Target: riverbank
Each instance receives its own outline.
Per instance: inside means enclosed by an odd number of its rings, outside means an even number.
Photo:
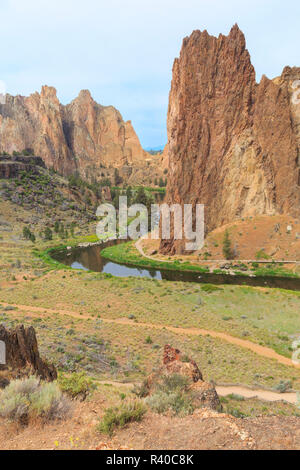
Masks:
[[[248,262],[235,260],[233,261],[220,261],[219,264],[224,266],[216,268],[216,262],[202,260],[197,263],[182,259],[178,259],[178,257],[174,260],[161,256],[159,257],[147,255],[143,250],[141,243],[141,239],[137,242],[131,241],[123,244],[106,248],[101,251],[101,255],[105,258],[113,262],[141,268],[174,271],[201,273],[219,274],[231,276],[258,277],[282,277],[299,279],[299,275],[283,267],[284,262],[256,261],[250,261]]]

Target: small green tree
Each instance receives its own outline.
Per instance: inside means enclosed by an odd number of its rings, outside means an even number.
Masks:
[[[100,187],[104,187],[106,186],[111,187],[111,183],[112,184],[110,179],[107,177],[103,178],[100,181]]]
[[[59,222],[57,221],[55,221],[54,228],[55,233],[59,233],[59,227],[60,229]]]
[[[228,230],[226,229],[223,240],[223,254],[225,258],[226,259],[228,260],[233,259],[233,253],[230,239]]]
[[[164,185],[164,181],[162,177],[160,177],[159,180],[159,187],[163,187]]]
[[[117,189],[113,192],[112,201],[112,202],[115,208],[118,209],[119,207],[119,199],[120,193],[118,189]]]
[[[52,231],[49,227],[45,227],[47,228],[44,231],[44,239],[47,240],[52,240]]]
[[[30,239],[30,236],[31,232],[29,228],[30,227],[24,226],[23,229],[23,237],[26,239]]]
[[[127,202],[128,205],[131,205],[132,197],[132,190],[131,186],[128,186],[126,190]]]
[[[72,222],[70,226],[70,233],[73,238],[74,236],[74,234],[75,224],[76,226],[75,222]]]
[[[147,206],[147,196],[145,191],[143,187],[139,187],[137,191],[135,199],[135,203],[140,204],[145,204],[143,205]]]
[[[119,172],[117,168],[115,168],[114,172],[114,176],[115,184],[116,186],[120,185],[123,181],[123,179],[119,174]]]
[[[60,238],[64,239],[65,237],[65,229],[63,223],[60,225],[59,234]]]
[[[32,243],[35,243],[36,239],[35,235],[32,233],[30,233],[30,241],[31,239]]]

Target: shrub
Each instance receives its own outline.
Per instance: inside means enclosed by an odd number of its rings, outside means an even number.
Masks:
[[[289,380],[283,381],[285,380],[281,380],[278,384],[274,386],[274,390],[279,392],[280,393],[284,393],[288,391],[292,386],[292,382]]]
[[[127,403],[122,403],[119,407],[115,407],[109,408],[105,411],[105,414],[102,420],[97,427],[98,431],[105,434],[112,435],[115,428],[120,427],[125,427],[126,424],[132,422],[137,422],[141,421],[143,417],[146,412],[146,408],[142,402],[138,401],[135,401]]]
[[[256,252],[255,257],[255,258],[259,260],[262,259],[270,259],[271,257],[266,253],[265,253],[264,249],[260,249],[260,250]]]
[[[83,401],[91,391],[95,389],[95,385],[91,378],[87,377],[84,371],[79,373],[73,373],[69,376],[60,375],[58,381],[61,390],[66,393],[73,398],[81,398]]]
[[[193,411],[192,401],[190,397],[178,391],[176,392],[167,393],[160,390],[155,393],[146,399],[146,402],[151,409],[156,412],[161,414],[167,412],[168,410],[172,410],[174,414],[183,416],[192,413]]]
[[[25,239],[29,239],[31,231],[30,233],[30,231],[29,227],[25,226],[23,228],[23,236]]]
[[[31,233],[30,236],[30,242],[31,240],[33,244],[34,242],[35,244],[36,238],[34,234],[35,233]]]
[[[148,386],[147,385],[147,381],[142,381],[144,382],[140,385],[137,385],[135,384],[132,390],[132,394],[133,393],[140,398],[143,398],[147,396],[149,392]]]
[[[184,354],[181,356],[181,360],[182,362],[186,362],[189,363],[190,361],[190,359],[188,355]]]
[[[46,229],[44,231],[44,239],[46,240],[50,240],[48,241],[52,240],[53,236],[52,234],[52,230],[48,227],[46,227]]]
[[[229,407],[228,406],[227,413],[230,414],[236,418],[244,418],[248,416],[237,408]]]
[[[158,390],[166,393],[170,393],[180,391],[180,392],[186,390],[189,384],[189,382],[188,378],[182,375],[178,374],[171,374],[173,375],[164,376],[162,381],[157,387]]]
[[[14,380],[4,389],[0,395],[0,416],[20,423],[24,425],[28,424],[29,419],[38,417],[42,418],[45,422],[57,419],[64,419],[71,414],[71,403],[69,399],[64,396],[58,386],[56,382],[48,383],[44,383],[34,376],[24,379]]]
[[[110,179],[108,178],[103,178],[99,181],[101,182],[99,183],[101,187],[107,186],[111,187],[112,184]]]
[[[219,287],[212,284],[203,284],[205,285],[201,286],[201,290],[205,292],[209,293],[217,291],[219,291],[223,290],[223,289]]]
[[[192,399],[186,392],[190,382],[188,378],[178,374],[173,374],[168,376],[164,376],[161,382],[157,385],[155,393],[146,399],[146,402],[152,410],[158,413],[164,413],[170,410],[175,414],[183,416],[193,412]]]
[[[228,397],[228,398],[238,401],[243,401],[245,400],[244,396],[238,394],[232,393],[233,394],[229,394]]]
[[[30,240],[34,243],[36,239],[35,235],[31,231],[29,227],[28,226],[24,226],[23,229],[23,237],[28,240]]]
[[[56,382],[46,383],[39,387],[39,388],[31,397],[31,407],[33,414],[39,417],[43,417],[45,421],[48,421],[58,419],[62,420],[69,415],[71,408],[71,404],[67,397],[63,395]]]

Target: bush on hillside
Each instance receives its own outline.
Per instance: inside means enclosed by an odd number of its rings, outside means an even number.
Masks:
[[[77,373],[73,373],[69,376],[61,375],[59,376],[58,381],[60,387],[62,391],[66,393],[73,398],[79,398],[83,401],[91,391],[95,389],[95,385],[92,380],[92,379],[87,376],[84,371]]]
[[[66,418],[71,415],[72,403],[62,392],[56,382],[47,383],[40,381],[36,376],[12,381],[0,394],[0,416],[20,423],[26,426],[31,418],[41,418],[45,422],[51,421],[57,419],[61,420]]]
[[[193,412],[194,408],[192,404],[192,397],[187,393],[187,389],[190,382],[189,382],[188,378],[179,374],[173,374],[168,376],[164,376],[162,381],[158,384],[154,393],[146,399],[147,405],[154,411],[161,414],[171,411],[174,415],[178,415],[182,416],[190,414]]]
[[[102,420],[99,424],[97,428],[98,431],[105,434],[112,435],[114,430],[118,427],[122,428],[128,423],[133,422],[137,422],[141,421],[143,417],[146,412],[146,408],[144,404],[140,401],[133,401],[128,403],[122,403],[119,407],[115,407],[109,408],[105,411],[105,414]]]

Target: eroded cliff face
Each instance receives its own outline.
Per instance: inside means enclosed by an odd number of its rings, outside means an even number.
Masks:
[[[117,167],[137,165],[146,165],[146,160],[152,158],[142,148],[130,121],[124,122],[118,110],[111,106],[102,106],[94,101],[89,91],[85,90],[81,91],[78,97],[65,107],[60,103],[56,95],[56,91],[53,87],[43,86],[40,94],[35,93],[27,97],[7,95],[5,104],[0,105],[0,152],[12,153],[14,151],[20,152],[27,148],[32,149],[35,155],[41,156],[48,167],[52,167],[66,176],[77,171],[84,177],[95,178],[103,176],[103,167]]]
[[[241,217],[260,214],[288,213],[295,216],[300,216],[300,110],[300,68],[285,68],[280,78],[270,80],[264,75],[258,85],[255,79],[255,72],[245,45],[245,37],[236,24],[227,36],[212,37],[207,32],[194,31],[190,37],[184,39],[179,59],[175,59],[169,101],[167,128],[168,132],[168,144],[169,174],[167,192],[167,203],[200,203],[205,205],[205,225],[207,231]],[[184,241],[171,240],[161,242],[161,251],[167,253],[183,252]]]

